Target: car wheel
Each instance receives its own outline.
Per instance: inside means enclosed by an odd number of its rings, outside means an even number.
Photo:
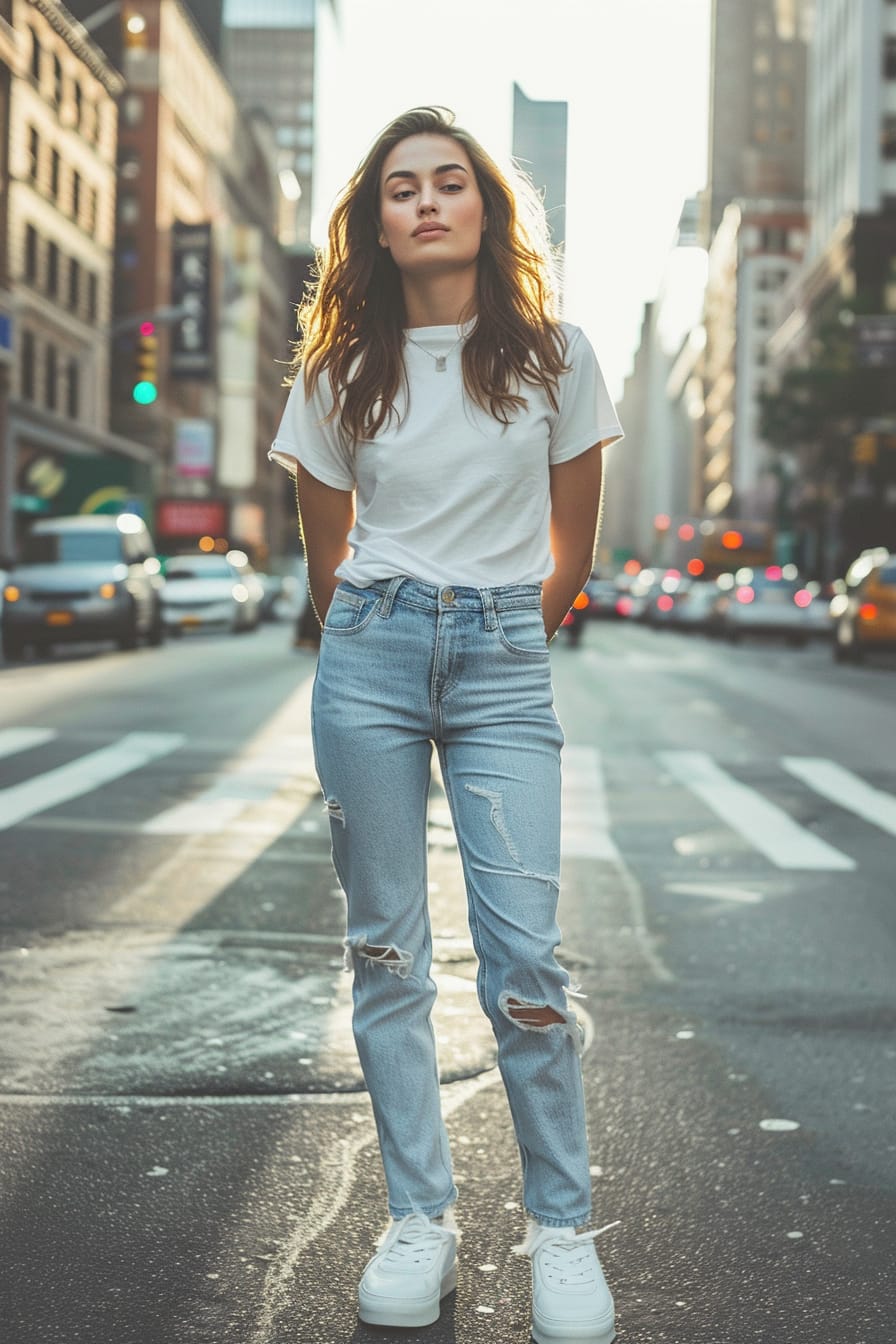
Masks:
[[[25,654],[25,642],[5,629],[2,633],[2,652],[4,660],[9,663],[23,661]]]

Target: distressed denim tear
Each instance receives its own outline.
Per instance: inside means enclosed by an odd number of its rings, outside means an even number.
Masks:
[[[353,970],[353,958],[359,958],[368,963],[373,963],[383,966],[389,973],[404,979],[409,977],[412,970],[414,958],[412,953],[390,945],[380,946],[370,945],[364,935],[348,937],[343,942],[345,950],[344,967],[347,972]]]

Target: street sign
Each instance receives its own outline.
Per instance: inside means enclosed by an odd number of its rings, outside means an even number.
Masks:
[[[172,304],[187,311],[171,328],[171,376],[207,380],[213,377],[211,294],[211,227],[208,223],[193,225],[175,222],[171,232],[172,258]]]

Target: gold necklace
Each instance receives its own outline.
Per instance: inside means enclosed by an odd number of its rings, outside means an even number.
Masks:
[[[466,333],[462,333],[460,337],[448,351],[443,354],[435,354],[424,346],[415,340],[406,332],[405,337],[408,342],[414,345],[425,353],[435,361],[435,371],[441,373],[446,371],[448,357],[465,339]]]

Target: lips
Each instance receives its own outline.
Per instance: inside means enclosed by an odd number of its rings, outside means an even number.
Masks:
[[[424,234],[437,233],[444,233],[448,231],[444,226],[433,224],[424,224],[415,229],[412,236],[416,237]]]

